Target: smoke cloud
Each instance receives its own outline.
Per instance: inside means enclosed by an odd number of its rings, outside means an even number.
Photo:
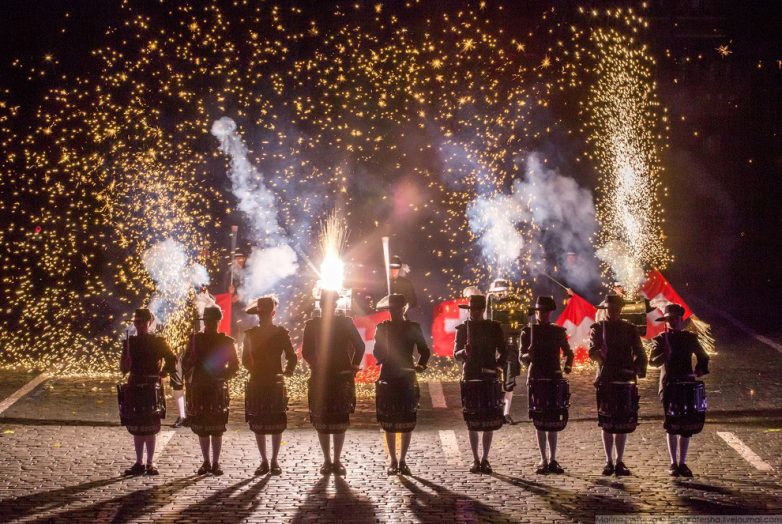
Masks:
[[[249,160],[247,148],[237,131],[237,125],[231,118],[223,116],[212,124],[211,133],[219,140],[219,149],[231,159],[228,174],[232,187],[232,191],[238,202],[238,208],[244,215],[249,225],[252,238],[257,239],[257,245],[253,247],[240,279],[241,283],[237,291],[241,300],[247,302],[270,291],[281,281],[298,270],[297,254],[292,247],[292,242],[279,222],[275,195],[266,185],[262,175]]]
[[[171,238],[167,238],[146,250],[142,255],[142,262],[147,272],[155,285],[155,291],[150,300],[149,307],[158,323],[166,324],[170,315],[176,311],[187,298],[190,291],[193,287],[199,287],[209,283],[209,278],[206,268],[197,263],[191,263],[184,245]]]

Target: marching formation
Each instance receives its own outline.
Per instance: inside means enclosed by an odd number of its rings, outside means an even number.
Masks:
[[[292,375],[298,363],[288,330],[273,323],[278,304],[274,297],[261,297],[244,312],[258,318],[258,325],[244,331],[241,359],[237,357],[235,339],[217,331],[222,314],[219,307],[205,307],[201,332],[193,334],[178,359],[162,337],[148,333],[153,317],[148,309],[137,309],[133,319],[137,334],[126,337],[120,361],[121,373],[129,375],[126,383],[118,386],[120,420],[134,438],[136,460],[125,475],[158,475],[154,462],[155,440],[166,412],[162,377],[170,375],[173,387],[185,390],[184,422],[198,437],[204,460],[197,474],[221,475],[220,454],[228,417],[230,397],[227,383],[243,365],[251,375],[245,386],[245,419],[256,436],[261,461],[255,475],[282,475],[279,454],[282,434],[287,427],[288,398],[283,377]],[[510,422],[508,404],[522,365],[527,367],[529,414],[535,428],[540,457],[536,474],[564,474],[557,458],[558,435],[567,427],[570,391],[565,375],[571,373],[574,357],[565,330],[550,321],[557,304],[552,296],[539,296],[527,313],[533,318],[526,327],[510,330],[498,321],[485,318],[487,307],[514,315],[518,305],[503,292],[508,286],[497,280],[488,296],[472,292],[461,308],[468,310],[467,320],[457,326],[453,357],[462,365],[461,400],[473,458],[470,473],[492,474],[489,458],[493,432]],[[684,330],[684,307],[670,303],[657,321],[666,323],[666,330],[653,339],[654,348],[648,360],[636,326],[622,318],[624,297],[614,293],[607,295],[600,306],[606,317],[590,326],[589,357],[598,365],[595,379],[597,414],[606,460],[602,475],[631,475],[623,459],[628,436],[637,428],[639,401],[637,379],[645,377],[648,364],[661,368],[659,394],[664,414],[672,476],[693,476],[686,462],[690,437],[704,428],[706,405],[704,384],[696,378],[708,373],[708,356],[693,333]],[[322,290],[318,300],[320,314],[304,324],[301,354],[309,367],[308,394],[309,419],[316,430],[323,455],[321,474],[346,475],[341,456],[356,401],[355,377],[365,352],[365,343],[350,317],[337,312],[338,291]],[[381,368],[376,385],[376,416],[385,435],[389,456],[388,475],[412,475],[406,460],[416,422],[420,395],[417,373],[424,371],[432,354],[419,324],[407,318],[410,291],[389,293],[386,304],[391,318],[377,325],[373,354]],[[271,437],[271,457],[267,454],[266,435]]]

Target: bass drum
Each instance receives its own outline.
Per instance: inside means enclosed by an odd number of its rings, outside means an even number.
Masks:
[[[462,380],[460,384],[464,418],[470,431],[492,431],[500,429],[504,423],[503,409],[504,403],[504,395],[501,384],[495,377],[484,379]]]
[[[274,382],[266,383],[251,379],[245,383],[245,421],[249,423],[250,429],[254,432],[260,434],[280,434],[287,428],[287,420],[288,400],[287,393],[282,376],[278,376]]]
[[[597,383],[598,425],[607,432],[616,434],[631,433],[636,429],[638,423],[639,395],[636,382],[622,382],[616,381]]]
[[[350,414],[354,413],[356,404],[356,398],[354,376],[352,371],[346,371],[324,380],[316,380],[311,376],[308,382],[308,403],[310,419],[317,432],[332,434],[344,433],[350,425]]]
[[[536,429],[543,431],[551,431],[555,432],[562,431],[567,425],[569,414],[569,406],[570,394],[568,380],[561,378],[530,378],[528,389],[529,415]]]
[[[412,432],[417,422],[417,413],[420,397],[420,388],[414,374],[411,378],[403,377],[395,379],[379,380],[375,383],[376,387],[376,406],[377,420],[384,431],[398,433]]]
[[[705,421],[707,406],[705,386],[702,381],[673,381],[666,386],[663,397],[665,416],[664,427],[668,433],[689,437],[702,431]]]
[[[164,390],[159,375],[139,378],[131,377],[127,384],[117,384],[117,392],[119,412],[121,425],[125,426],[131,434],[139,436],[156,435],[160,430],[161,425],[160,420],[166,417],[166,407]]]
[[[186,388],[186,407],[187,419],[193,432],[200,436],[222,435],[226,430],[229,413],[230,396],[227,382],[216,380],[216,381],[193,383],[188,384]]]

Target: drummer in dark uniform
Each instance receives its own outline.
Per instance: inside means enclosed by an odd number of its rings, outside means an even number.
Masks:
[[[177,358],[163,338],[149,333],[149,329],[153,321],[153,316],[148,308],[135,309],[133,320],[137,335],[129,336],[122,350],[120,362],[120,369],[123,375],[129,372],[128,385],[132,386],[146,383],[154,385],[160,382],[161,376],[168,374],[172,375],[176,373]],[[156,440],[156,434],[161,430],[160,415],[152,414],[148,416],[122,421],[133,436],[136,455],[136,461],[133,466],[125,471],[124,475],[158,475],[159,473],[153,462]],[[145,446],[146,448],[146,466],[142,461]]]
[[[632,381],[645,377],[648,361],[638,331],[634,325],[620,318],[624,301],[620,295],[609,294],[598,308],[607,310],[607,319],[591,325],[589,355],[598,365],[598,373],[595,385],[617,381]],[[606,460],[603,475],[625,476],[632,474],[622,461],[627,437],[627,433],[610,433],[603,428],[603,441]],[[614,462],[613,451],[615,445],[616,451],[616,459]]]
[[[504,398],[505,402],[503,410],[504,419],[506,424],[515,425],[516,421],[511,417],[511,410],[515,386],[521,371],[519,356],[519,333],[518,329],[512,329],[511,325],[502,323],[501,324],[503,335],[506,341],[507,351],[506,367],[504,371],[504,377],[503,388],[505,392]],[[511,285],[507,279],[498,278],[494,279],[489,289],[487,298],[489,317],[493,320],[495,319],[492,313],[496,303],[504,299],[510,295]]]
[[[222,315],[221,309],[215,306],[205,308],[203,316],[204,330],[191,336],[182,358],[182,365],[184,376],[189,378],[187,386],[190,390],[188,397],[188,421],[193,432],[198,435],[204,461],[198,472],[199,476],[209,473],[218,476],[223,474],[219,461],[222,443],[222,436],[225,431],[228,417],[228,402],[226,381],[233,377],[238,370],[239,366],[234,339],[217,331]],[[218,413],[203,410],[202,405],[220,405],[225,408]],[[212,454],[210,463],[210,446]]]
[[[484,319],[487,298],[483,295],[471,295],[468,304],[458,305],[463,309],[469,309],[469,319],[456,327],[454,358],[462,363],[462,381],[474,380],[493,381],[498,380],[498,372],[505,367],[507,350],[500,323]],[[482,431],[483,453],[479,456],[478,450],[481,431],[469,430],[469,440],[474,460],[470,473],[493,473],[488,459],[494,430]]]
[[[415,289],[410,279],[402,275],[403,262],[400,256],[394,255],[390,259],[389,267],[391,294],[400,294],[404,296],[407,302],[407,310],[410,311],[418,306],[418,301]]]
[[[538,296],[535,306],[531,309],[535,312],[536,324],[522,328],[521,341],[521,362],[528,366],[528,380],[541,378],[554,379],[562,377],[561,354],[565,355],[564,373],[569,374],[572,368],[574,358],[574,354],[568,343],[566,330],[562,327],[551,323],[552,312],[556,310],[556,304],[553,296]],[[544,431],[536,429],[537,438],[541,459],[537,469],[537,474],[553,473],[558,475],[565,472],[556,460],[558,431]],[[549,454],[545,453],[547,441]]]
[[[355,407],[355,388],[354,375],[360,368],[365,349],[364,342],[350,317],[336,315],[336,308],[339,295],[336,291],[321,290],[319,301],[322,316],[313,318],[307,321],[304,328],[302,346],[302,356],[311,368],[311,374],[308,384],[308,400],[311,420],[318,433],[318,438],[324,457],[324,462],[320,470],[321,474],[326,475],[333,472],[338,475],[345,475],[346,471],[340,460],[346,431],[350,424],[349,418]],[[333,434],[333,461],[330,450]]]
[[[281,375],[292,376],[297,363],[297,358],[288,332],[285,328],[273,324],[273,319],[276,314],[277,300],[273,297],[261,297],[246,313],[258,315],[259,325],[246,331],[243,345],[242,362],[250,373],[250,382],[256,387],[271,389],[281,379]],[[250,427],[256,435],[257,444],[261,458],[261,464],[256,471],[256,475],[264,475],[270,472],[274,475],[280,475],[282,471],[277,460],[281,443],[282,433],[287,428],[287,413],[283,412],[264,414],[250,420]],[[266,451],[266,434],[271,435],[272,450],[270,467]],[[282,361],[285,357],[286,365],[283,372]],[[284,396],[284,385],[280,391]]]
[[[393,398],[383,399],[387,402],[404,403],[407,392],[414,391],[416,406],[419,394],[416,373],[424,370],[431,354],[419,324],[404,319],[406,300],[404,295],[393,294],[389,296],[389,310],[391,319],[379,324],[376,329],[374,350],[373,354],[381,368],[379,381],[388,385],[394,394]],[[387,475],[412,475],[405,460],[411,439],[412,431],[416,424],[416,411],[404,412],[406,406],[399,405],[394,411],[399,414],[399,420],[387,421],[381,419],[380,407],[378,411],[378,418],[386,432],[386,440],[390,457],[390,464],[387,470]],[[401,435],[400,451],[398,462],[396,455],[396,434],[397,430]],[[418,363],[414,365],[413,360],[415,349],[419,353]]]
[[[685,309],[679,304],[670,304],[665,307],[664,315],[656,320],[660,322],[665,321],[668,329],[653,339],[654,345],[650,358],[650,364],[655,367],[662,367],[661,371],[658,392],[665,411],[669,398],[668,386],[676,380],[687,380],[695,376],[699,377],[708,374],[709,357],[700,344],[696,334],[683,330]],[[691,433],[676,434],[666,423],[668,449],[671,461],[670,475],[692,477],[692,472],[686,464],[686,460]],[[694,371],[692,365],[693,354],[696,358],[696,365]]]

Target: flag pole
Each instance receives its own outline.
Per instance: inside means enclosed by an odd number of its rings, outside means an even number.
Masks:
[[[556,279],[545,273],[540,273],[543,275],[566,291],[570,290],[569,289],[569,288]]]
[[[385,266],[387,286],[387,295],[390,296],[391,292],[390,275],[390,271],[389,267],[390,261],[389,238],[388,236],[383,236],[382,239],[383,250]]]
[[[234,271],[233,267],[236,251],[238,231],[238,225],[232,225],[231,228],[230,240],[231,244],[231,256],[229,264],[230,275],[229,286],[229,291],[233,287]]]

